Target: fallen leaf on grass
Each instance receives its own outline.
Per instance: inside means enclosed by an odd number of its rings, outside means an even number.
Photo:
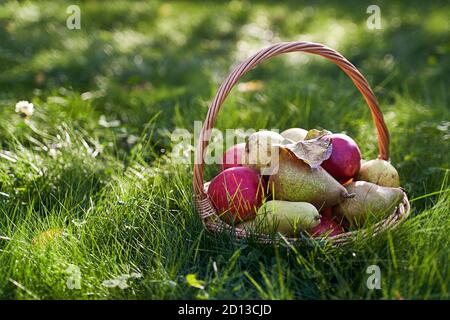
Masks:
[[[186,276],[186,280],[188,284],[192,287],[194,287],[200,289],[204,289],[204,281],[199,280],[197,279],[195,274],[189,274]]]
[[[48,244],[59,237],[63,236],[64,232],[64,228],[54,228],[45,231],[39,234],[32,239],[32,245],[35,246],[43,246]]]

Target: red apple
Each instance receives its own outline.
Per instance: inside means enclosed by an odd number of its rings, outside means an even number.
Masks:
[[[218,174],[211,182],[208,188],[208,194],[214,206],[218,213],[226,222],[230,223],[248,220],[254,218],[257,210],[262,203],[263,198],[267,189],[267,184],[264,179],[260,176],[259,172],[254,169],[246,167],[233,167],[225,170]]]
[[[221,168],[221,171],[234,167],[239,167],[243,165],[245,160],[246,152],[245,148],[246,144],[245,143],[241,143],[233,146],[228,149],[224,154],[222,159],[222,163],[220,164]]]
[[[344,183],[355,176],[359,171],[360,167],[361,155],[359,148],[354,140],[345,134],[331,134],[324,137],[325,138],[331,139],[332,151],[330,158],[326,160],[322,163],[322,167],[339,182]]]
[[[308,231],[314,237],[319,237],[323,235],[332,236],[334,236],[340,234],[344,232],[344,229],[339,225],[335,219],[328,214],[328,212],[326,212],[322,214],[321,223],[315,227]]]

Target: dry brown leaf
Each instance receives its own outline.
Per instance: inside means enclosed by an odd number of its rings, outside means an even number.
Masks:
[[[312,168],[318,168],[322,162],[326,160],[331,156],[332,150],[332,145],[330,139],[323,139],[323,134],[317,138],[312,138],[307,140],[303,140],[296,143],[290,143],[280,145],[293,153],[296,157],[302,160],[306,163]]]
[[[327,130],[322,130],[313,129],[309,130],[304,140],[308,140],[318,138],[324,137],[323,136],[331,134],[331,132]]]

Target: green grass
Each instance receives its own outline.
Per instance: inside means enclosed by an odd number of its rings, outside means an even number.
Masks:
[[[0,6],[0,299],[164,299],[190,298],[337,299],[449,299],[450,184],[448,178],[450,146],[449,76],[450,72],[449,3],[380,1],[382,30],[367,30],[366,23],[368,2],[342,1],[254,3],[123,1],[80,1],[82,30],[69,30],[65,27],[66,9],[72,1],[3,1]],[[170,133],[176,128],[194,129],[194,120],[203,120],[212,97],[231,67],[269,42],[307,40],[325,43],[339,50],[361,70],[375,90],[391,134],[391,158],[412,201],[412,216],[397,229],[371,240],[360,240],[351,246],[339,249],[328,246],[294,247],[254,244],[252,240],[236,242],[227,234],[215,236],[206,234],[192,206],[192,165],[174,164]],[[299,54],[291,54],[268,61],[247,75],[243,81],[262,80],[265,88],[255,92],[232,91],[218,118],[217,128],[326,128],[335,132],[345,131],[357,140],[366,159],[377,156],[375,131],[366,105],[348,78],[328,61]],[[26,99],[35,103],[36,112],[27,123],[14,112],[15,102]],[[381,290],[367,290],[367,267],[374,264],[381,268]],[[80,269],[82,288],[70,290],[66,282],[74,277],[70,265]],[[111,288],[106,280],[116,279],[128,274],[127,288]],[[208,180],[218,171],[213,165],[207,171]],[[200,282],[185,280],[192,273]]]

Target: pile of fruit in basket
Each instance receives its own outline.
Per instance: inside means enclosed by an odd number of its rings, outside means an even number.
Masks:
[[[358,145],[352,138],[344,134],[334,134],[325,130],[306,130],[298,128],[291,128],[279,134],[272,131],[259,131],[249,136],[245,143],[234,145],[224,153],[220,172],[209,184],[207,193],[218,215],[227,223],[241,229],[269,234],[278,232],[287,236],[295,236],[301,233],[316,237],[334,236],[347,231],[360,228],[370,221],[374,223],[380,221],[393,212],[403,198],[403,191],[399,187],[399,176],[396,169],[387,161],[379,159],[367,161],[362,160]]]

